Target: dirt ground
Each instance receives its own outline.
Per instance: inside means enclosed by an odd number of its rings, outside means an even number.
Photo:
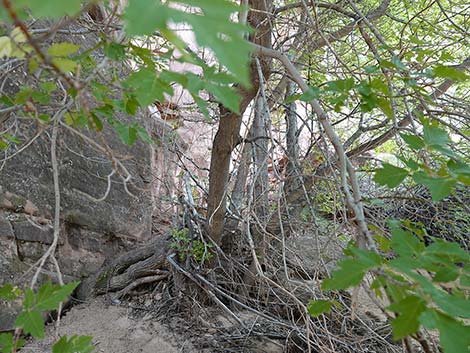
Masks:
[[[187,353],[198,352],[189,341],[181,337],[177,337],[161,324],[150,318],[133,318],[128,308],[108,304],[102,296],[88,303],[75,306],[61,318],[58,333],[53,325],[47,326],[46,340],[29,342],[22,351],[28,353],[50,353],[53,344],[61,335],[89,335],[94,337],[93,342],[96,346],[95,352],[100,353]]]
[[[53,345],[60,336],[85,335],[93,337],[93,343],[96,348],[95,353],[211,353],[218,352],[223,347],[222,351],[231,351],[243,353],[280,353],[284,351],[284,342],[270,339],[266,337],[255,336],[248,338],[247,334],[237,328],[235,323],[214,307],[196,320],[169,315],[160,320],[169,320],[169,322],[157,320],[152,310],[134,309],[144,307],[136,300],[118,305],[110,304],[110,300],[104,296],[100,296],[87,303],[74,306],[62,316],[58,330],[53,323],[46,328],[46,339],[40,341],[36,340],[29,341],[22,351],[26,353],[51,353]],[[362,317],[372,317],[374,321],[384,322],[385,318],[370,300],[365,292],[359,291],[357,301],[356,313]],[[239,311],[235,314],[247,325],[255,325],[259,318],[251,312],[245,311]],[[141,299],[145,302],[145,295]]]

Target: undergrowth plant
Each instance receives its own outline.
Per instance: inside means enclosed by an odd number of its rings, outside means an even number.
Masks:
[[[62,302],[64,302],[73,291],[78,286],[79,282],[71,282],[62,286],[46,282],[35,292],[29,288],[23,290],[10,284],[6,284],[0,287],[0,300],[9,301],[16,304],[21,303],[21,310],[17,316],[15,322],[15,329],[14,333],[0,333],[0,353],[15,353],[21,349],[24,345],[25,341],[22,337],[22,333],[26,334],[38,339],[43,339],[45,336],[45,325],[44,320],[50,312],[58,309]],[[92,352],[96,349],[92,344],[92,336],[80,336],[74,335],[70,337],[63,336],[52,346],[52,353],[88,353]]]
[[[240,98],[235,92],[234,84],[249,86],[249,74],[248,61],[250,46],[245,37],[250,30],[245,24],[233,22],[232,17],[241,8],[229,0],[213,1],[178,0],[165,2],[144,0],[130,0],[119,15],[122,20],[125,41],[116,41],[110,36],[96,36],[97,43],[93,48],[87,49],[68,41],[53,43],[44,42],[28,28],[28,24],[39,19],[56,19],[66,16],[72,19],[99,3],[113,14],[120,2],[110,1],[54,0],[1,0],[0,5],[0,59],[20,63],[30,77],[35,77],[34,83],[27,83],[17,91],[0,98],[2,109],[20,114],[22,119],[34,121],[46,128],[58,120],[74,128],[89,129],[100,135],[105,125],[111,126],[124,143],[131,145],[139,139],[147,143],[153,143],[146,130],[136,122],[126,123],[115,119],[117,111],[133,117],[139,109],[147,109],[149,105],[164,101],[173,94],[173,88],[177,83],[188,91],[201,111],[208,117],[208,103],[200,97],[202,92],[208,92],[217,101],[234,111],[238,111]],[[39,339],[44,338],[44,314],[57,308],[79,283],[75,282],[60,286],[45,283],[35,294],[30,288],[23,291],[7,283],[0,288],[0,299],[21,302],[22,310],[15,321],[16,333],[1,333],[0,338],[1,353],[14,353],[24,345],[23,333]],[[186,232],[174,233],[175,239],[174,245],[182,257],[189,256],[202,263],[211,258],[210,247],[198,240],[188,240]],[[174,28],[175,24],[190,24],[199,47],[209,47],[219,61],[209,65],[187,46]],[[87,353],[92,351],[91,336],[64,336],[53,346],[53,353]],[[133,62],[133,69],[123,78],[123,72],[110,70],[107,83],[97,73],[101,64],[108,61],[116,63]],[[13,150],[27,142],[3,129],[0,133],[0,150]],[[170,70],[168,63],[175,50],[179,52],[177,61],[199,67],[201,74],[189,72],[181,73]],[[62,95],[67,101],[75,102],[51,112],[51,106],[56,106],[53,98]],[[145,36],[153,37],[159,55],[142,44],[141,39]],[[186,11],[187,6],[193,6],[198,11]],[[214,25],[217,30],[206,30]]]
[[[326,291],[343,290],[360,285],[368,273],[373,279],[369,287],[377,298],[390,302],[384,309],[394,316],[391,322],[394,340],[398,340],[412,337],[425,346],[420,330],[424,328],[438,332],[443,353],[461,353],[470,352],[470,280],[470,254],[456,242],[451,242],[427,234],[425,229],[418,227],[407,221],[389,221],[390,237],[384,234],[375,234],[375,239],[379,247],[379,251],[362,249],[350,244],[345,251],[346,258],[340,261],[331,277],[323,281],[322,289]],[[398,187],[409,175],[415,183],[425,185],[429,190],[433,201],[441,200],[454,192],[457,185],[470,186],[470,167],[465,158],[452,149],[452,142],[447,132],[437,124],[423,118],[423,136],[406,134],[400,135],[412,151],[419,152],[413,157],[397,156],[403,165],[393,165],[385,163],[375,174],[375,181],[390,188]],[[310,314],[315,317],[330,311],[335,301],[323,300],[312,300],[309,307]]]
[[[170,244],[171,247],[177,251],[178,257],[180,261],[185,261],[188,257],[194,259],[198,263],[202,264],[207,261],[211,260],[214,256],[211,250],[213,246],[210,244],[197,239],[191,239],[189,236],[189,229],[185,228],[180,230],[174,229],[171,232],[173,240]]]
[[[239,114],[241,98],[236,92],[238,88],[251,86],[249,55],[254,49],[246,39],[251,31],[244,23],[233,21],[235,14],[244,12],[243,8],[228,0],[130,0],[119,15],[123,23],[112,30],[122,30],[124,41],[103,34],[92,49],[86,49],[70,41],[51,43],[42,40],[49,35],[35,35],[27,27],[30,20],[67,16],[71,20],[92,5],[100,3],[111,13],[117,13],[116,1],[53,0],[1,0],[0,15],[1,27],[0,58],[20,63],[32,80],[14,92],[1,97],[2,110],[20,115],[21,119],[37,122],[43,131],[58,121],[75,129],[88,129],[100,136],[106,124],[113,129],[125,144],[131,145],[140,139],[148,143],[154,142],[143,127],[136,123],[116,120],[117,113],[135,116],[138,110],[167,100],[177,84],[188,92],[202,113],[210,119],[209,104],[212,99]],[[374,58],[361,58],[361,67],[341,71],[341,76],[335,77],[330,67],[316,71],[308,81],[310,88],[303,94],[294,94],[286,99],[286,103],[297,101],[321,103],[334,112],[349,115],[359,110],[366,119],[379,116],[394,122],[393,128],[398,131],[409,153],[399,155],[397,164],[385,163],[376,171],[374,181],[393,189],[404,182],[423,185],[429,189],[432,199],[437,201],[451,195],[457,185],[470,186],[470,168],[465,157],[452,148],[452,138],[439,122],[430,118],[426,110],[441,89],[431,94],[427,90],[429,82],[468,83],[469,75],[456,65],[460,55],[455,58],[444,50],[430,50],[434,45],[426,36],[410,35],[405,41],[416,53],[393,49],[395,33],[376,49],[372,40],[366,39]],[[340,290],[359,285],[368,273],[374,278],[370,287],[378,298],[385,298],[391,303],[386,309],[395,316],[391,322],[395,340],[413,337],[420,341],[420,327],[439,331],[441,345],[445,353],[469,352],[470,329],[464,320],[470,319],[470,255],[456,244],[428,235],[426,246],[424,231],[403,223],[390,223],[390,235],[376,234],[379,252],[350,246],[346,250],[347,257],[338,263],[338,269],[322,285],[324,290]],[[30,288],[23,291],[9,284],[0,287],[0,299],[21,302],[22,310],[15,322],[16,332],[0,334],[2,353],[14,353],[23,345],[22,332],[38,338],[44,338],[43,313],[56,309],[78,284],[74,282],[63,286],[44,284],[35,294]],[[209,245],[199,240],[190,239],[188,229],[173,232],[173,246],[182,260],[190,257],[201,264],[213,257]],[[53,353],[92,352],[91,337],[61,337],[54,346]],[[177,25],[189,26],[199,47],[210,49],[217,59],[209,64],[190,48],[178,34]],[[29,142],[3,130],[0,134],[0,151],[19,150]],[[125,74],[117,70],[109,70],[105,82],[99,72],[106,61],[113,63],[132,62],[132,70]],[[318,316],[332,309],[336,301],[316,300],[309,307],[311,315]],[[199,73],[171,71],[170,60],[196,67]],[[402,112],[418,126],[404,133],[397,121]],[[399,19],[414,32],[427,25]],[[393,6],[407,5],[406,13],[423,1],[397,2]],[[329,199],[320,199],[329,214],[337,204]],[[353,24],[371,24],[352,12]],[[148,40],[155,44],[157,51],[140,44]],[[59,107],[53,97],[70,103]],[[305,165],[305,172],[315,173],[314,166]],[[419,98],[412,107],[407,96]],[[355,72],[354,77],[343,77],[343,72]],[[131,176],[120,175],[125,185]],[[435,18],[429,25],[441,23]],[[339,7],[324,2],[325,7]]]

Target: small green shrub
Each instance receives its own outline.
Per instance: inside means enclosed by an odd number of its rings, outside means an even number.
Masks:
[[[203,264],[203,263],[212,259],[213,255],[211,249],[213,244],[208,244],[200,240],[194,240],[189,237],[189,229],[185,228],[180,230],[172,229],[171,234],[174,240],[170,245],[174,249],[177,251],[180,262],[186,260],[188,257],[193,259],[197,262]]]

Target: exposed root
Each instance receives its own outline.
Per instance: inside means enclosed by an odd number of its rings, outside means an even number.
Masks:
[[[83,281],[77,290],[76,297],[79,301],[85,301],[91,297],[96,295],[123,290],[139,279],[151,276],[161,275],[161,270],[168,270],[168,264],[166,258],[170,250],[170,237],[167,235],[156,238],[149,244],[140,248],[128,252],[109,262],[104,264],[100,270]]]
[[[168,272],[162,274],[144,277],[142,277],[134,281],[123,289],[116,293],[113,299],[114,300],[118,300],[126,295],[132,290],[137,287],[143,284],[145,284],[157,282],[162,280],[168,278]]]
[[[285,352],[317,352],[321,353],[342,352],[379,351],[385,353],[399,353],[402,347],[392,342],[390,328],[387,322],[358,312],[355,319],[351,318],[351,299],[349,293],[322,293],[319,289],[319,283],[326,271],[319,262],[311,268],[300,258],[295,249],[290,249],[282,238],[273,237],[267,249],[263,264],[250,271],[253,258],[250,249],[236,247],[230,255],[218,247],[211,248],[213,258],[208,268],[197,262],[197,258],[191,251],[192,241],[203,239],[201,219],[195,215],[190,204],[183,204],[185,209],[182,226],[189,230],[184,262],[179,262],[169,234],[154,239],[150,244],[120,256],[104,265],[102,269],[82,283],[77,294],[79,300],[85,300],[94,295],[115,291],[114,299],[120,299],[139,285],[166,280],[160,287],[165,287],[165,300],[154,301],[150,310],[159,312],[163,309],[170,318],[186,313],[195,326],[202,325],[212,332],[211,337],[212,347],[222,352],[242,351],[257,352],[253,345],[259,338],[270,339],[284,346]],[[333,297],[341,305],[334,307],[331,313],[318,318],[313,318],[307,313],[310,299]],[[215,311],[215,307],[230,324],[224,328],[219,326],[207,327],[214,324],[214,316],[209,314],[203,320],[204,312]],[[244,280],[247,276],[253,279],[249,284]],[[201,331],[200,337],[207,337],[207,332]],[[244,240],[241,233],[239,240]]]

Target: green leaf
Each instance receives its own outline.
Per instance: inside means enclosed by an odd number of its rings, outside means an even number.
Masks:
[[[4,333],[0,334],[0,351],[3,353],[10,353],[13,351],[14,343],[14,339],[12,334],[10,333]]]
[[[208,83],[206,86],[207,91],[211,92],[219,102],[220,102],[226,107],[235,113],[239,113],[240,109],[240,104],[241,98],[232,87],[212,84]]]
[[[369,74],[372,74],[378,72],[380,70],[378,66],[374,66],[368,65],[364,67],[365,72]]]
[[[305,102],[309,102],[320,97],[320,90],[318,87],[314,87],[310,86],[307,91],[301,94],[298,99]]]
[[[407,274],[413,278],[416,282],[420,284],[422,288],[432,299],[437,306],[445,312],[450,315],[454,317],[470,318],[470,300],[462,297],[458,297],[455,293],[450,294],[438,287],[434,284],[427,278],[417,273],[412,272]]]
[[[48,82],[43,82],[39,83],[39,88],[40,86],[41,90],[48,94],[49,94],[57,90],[57,86],[54,82],[46,81]]]
[[[13,349],[15,345],[15,339],[12,333],[0,333],[0,352],[5,353],[9,353],[13,352]],[[20,338],[21,339],[17,339],[16,346],[17,351],[24,346],[25,342],[25,340]]]
[[[363,96],[368,96],[372,94],[372,92],[371,85],[365,80],[364,80],[360,82],[360,83],[356,88],[359,93]]]
[[[354,87],[354,80],[353,78],[349,78],[347,79],[337,80],[326,82],[327,89],[331,91],[337,92],[346,93]]]
[[[289,104],[299,100],[302,95],[303,94],[294,94],[289,96],[285,99],[284,103],[286,104]]]
[[[125,110],[128,114],[133,115],[136,113],[139,106],[139,102],[137,100],[134,95],[130,95],[125,101]]]
[[[27,310],[33,308],[33,307],[35,303],[35,297],[33,292],[30,288],[26,288],[25,290],[23,302],[22,304],[24,309]]]
[[[388,97],[390,96],[390,93],[389,88],[385,80],[380,78],[375,78],[370,81],[370,87]]]
[[[455,81],[460,82],[466,81],[469,77],[465,72],[452,67],[440,65],[434,68],[432,72],[435,77],[450,79]]]
[[[139,71],[134,73],[128,77],[126,81],[122,82],[125,88],[132,89],[138,102],[142,107],[146,107],[156,101],[164,101],[165,97],[164,94],[172,95],[173,91],[170,85],[158,78],[156,73],[153,69],[143,68]]]
[[[374,181],[379,184],[388,186],[389,188],[393,188],[399,185],[408,175],[408,171],[402,168],[398,167],[392,165],[387,163],[383,163],[381,169],[379,169],[375,172]]]
[[[458,154],[448,147],[447,146],[433,145],[435,146],[431,146],[431,148],[440,153],[446,156],[457,159],[461,158]]]
[[[17,287],[9,283],[6,283],[6,284],[0,287],[0,299],[9,301],[15,299],[21,294],[21,290]]]
[[[463,272],[460,277],[460,284],[465,287],[470,287],[470,265],[466,265],[463,270]]]
[[[220,17],[209,18],[206,16],[193,16],[187,19],[192,26],[195,32],[197,41],[199,45],[211,48],[214,52],[222,65],[235,75],[239,81],[246,86],[250,86],[249,73],[249,56],[252,46],[242,37],[246,31],[246,27],[232,23],[229,27],[227,22],[221,21]],[[225,37],[221,37],[219,33],[225,34]],[[206,29],[211,27],[211,32]],[[237,56],[232,54],[237,52]],[[222,1],[227,4],[229,2]]]
[[[466,262],[470,261],[470,256],[467,251],[460,247],[458,243],[444,241],[440,239],[435,239],[433,243],[426,247],[425,255],[436,255],[441,258],[445,257],[449,259],[452,263],[462,262]]]
[[[392,119],[394,115],[394,114],[391,102],[389,99],[382,98],[378,98],[377,101],[377,105],[384,113],[388,118]]]
[[[160,0],[133,0],[128,2],[128,6],[127,6],[123,17],[125,21],[125,29],[128,35],[134,36],[137,35],[144,35],[151,34],[155,29],[165,27],[168,19],[168,8],[162,5]]]
[[[145,65],[149,68],[154,68],[155,64],[153,60],[154,55],[151,50],[147,49],[148,48],[143,48],[130,44],[131,52],[131,54],[137,57],[141,60],[142,60]]]
[[[445,283],[455,281],[459,276],[459,272],[457,268],[455,267],[450,266],[446,265],[443,265],[441,270],[437,271],[435,274],[433,278],[433,282],[441,282]]]
[[[418,320],[420,315],[426,308],[426,302],[420,298],[414,295],[410,295],[402,300],[389,306],[387,309],[400,314],[397,318],[393,319],[391,323],[392,326],[394,339],[397,340],[404,338],[418,331],[420,325]]]
[[[81,0],[49,0],[45,1],[29,0],[15,0],[14,3],[15,7],[18,9],[25,7],[29,8],[34,16],[35,17],[45,17],[49,18],[56,17],[61,17],[67,15],[73,15],[77,14],[80,10],[81,6]]]
[[[389,252],[391,249],[391,241],[387,238],[383,236],[379,235],[374,235],[373,237],[374,239],[377,243],[380,250],[384,252]]]
[[[447,178],[435,177],[427,175],[425,172],[418,172],[413,174],[413,178],[416,183],[426,186],[430,190],[432,199],[434,201],[438,201],[450,195],[456,184],[456,179]]]
[[[461,176],[470,177],[470,165],[462,161],[458,161],[450,160],[447,164],[448,167],[450,171],[457,175]]]
[[[422,149],[425,145],[425,144],[422,138],[416,135],[400,134],[400,135],[407,145],[414,150],[418,150]]]
[[[470,300],[452,295],[440,289],[436,288],[435,292],[431,294],[433,299],[436,303],[442,310],[455,317],[470,318]]]
[[[324,280],[322,284],[322,289],[327,290],[337,290],[346,289],[350,287],[356,286],[360,284],[368,268],[362,264],[355,259],[346,259],[339,262],[338,265],[339,269],[335,270],[330,278]]]
[[[402,157],[399,157],[402,162],[409,168],[413,171],[417,171],[420,167],[420,163],[419,165],[415,160],[411,159],[407,159],[401,156]]]
[[[142,35],[149,34],[158,29],[163,36],[181,50],[186,59],[185,48],[186,44],[173,32],[167,29],[168,22],[179,23],[185,23],[191,26],[198,45],[210,48],[215,54],[221,64],[234,74],[236,80],[248,87],[250,83],[249,78],[249,54],[251,50],[251,44],[243,38],[248,31],[248,27],[239,23],[235,23],[231,19],[233,14],[241,8],[228,1],[224,0],[214,1],[194,1],[184,0],[179,1],[200,8],[202,13],[192,13],[174,8],[155,0],[134,0],[129,3],[124,15],[126,32],[131,35]]]
[[[368,269],[382,265],[383,261],[383,259],[380,255],[373,251],[357,248],[353,247],[348,249],[353,255],[356,261],[358,262],[366,268]]]
[[[64,120],[67,125],[72,126],[76,126],[77,124],[75,116],[76,115],[68,112],[64,114]]]
[[[22,142],[22,140],[15,136],[13,136],[9,135],[11,134],[5,133],[0,137],[2,138],[7,141],[8,141],[13,144],[18,144]]]
[[[6,57],[10,57],[10,56],[12,52],[12,43],[10,38],[6,36],[2,36],[1,38],[0,36],[0,58]]]
[[[76,62],[70,59],[64,58],[54,58],[52,61],[53,64],[58,67],[61,71],[66,72],[73,72],[76,68],[78,65]]]
[[[369,86],[364,84],[363,82],[358,88],[359,93],[360,91],[361,97],[361,103],[360,107],[362,112],[368,112],[374,109],[378,104],[378,98],[376,94],[371,92]]]
[[[407,68],[398,57],[394,56],[391,61],[394,66],[399,69],[402,70],[406,71],[407,69]]]
[[[87,124],[88,124],[90,128],[96,129],[98,131],[102,131],[104,126],[102,122],[98,116],[92,112],[91,113],[92,123],[87,117]]]
[[[105,55],[114,60],[119,61],[117,60],[122,60],[126,58],[126,46],[117,43],[111,42],[113,43],[106,44],[104,48]]]
[[[68,42],[61,42],[63,43],[58,43],[51,45],[48,49],[47,53],[52,56],[59,57],[63,57],[76,53],[80,47],[81,46]]]
[[[136,126],[136,129],[137,133],[142,140],[143,141],[150,144],[154,143],[154,142],[149,135],[147,131],[143,128]]]
[[[18,327],[22,327],[24,332],[31,335],[36,338],[44,338],[44,323],[40,311],[24,311],[19,314],[16,319],[15,324]]]
[[[308,310],[309,315],[313,317],[317,317],[321,315],[322,314],[330,312],[333,305],[333,303],[329,300],[311,300],[309,303],[307,308]]]
[[[122,141],[128,145],[132,145],[137,139],[137,131],[134,126],[130,125],[120,124],[122,123],[118,123],[114,125],[115,129]]]
[[[470,327],[465,325],[449,316],[445,315],[434,309],[428,309],[420,315],[419,319],[422,325],[429,329],[435,329],[439,330],[440,338],[440,343],[443,349],[444,353],[470,353]]]
[[[20,27],[15,27],[12,31],[10,35],[11,39],[16,43],[22,43],[27,42],[27,38],[23,31]]]
[[[410,232],[406,231],[402,229],[398,226],[394,226],[392,229],[391,248],[401,257],[411,257],[420,254],[425,248],[425,244],[421,241],[414,235]]]
[[[41,104],[48,104],[50,101],[50,95],[44,92],[37,91],[33,91],[31,94],[31,97],[34,103],[35,102]]]
[[[105,104],[94,109],[93,112],[95,114],[99,117],[101,118],[108,119],[112,119],[114,114],[114,106],[110,104]]]
[[[427,145],[432,146],[445,146],[451,142],[450,138],[446,131],[436,126],[431,125],[425,123],[424,125],[423,123],[424,140]]]
[[[68,339],[67,336],[63,336],[56,342],[52,348],[52,353],[89,353],[95,350],[95,348],[92,344],[93,337],[89,336],[80,336],[74,335]]]
[[[25,86],[23,86],[20,90],[15,96],[15,101],[14,99],[15,104],[24,104],[30,98],[33,91],[31,87]]]
[[[40,287],[36,295],[36,303],[35,308],[42,310],[52,310],[57,309],[60,303],[66,300],[73,291],[78,286],[79,282],[71,282],[66,284],[62,286],[58,285],[54,285],[50,282],[47,282]]]

